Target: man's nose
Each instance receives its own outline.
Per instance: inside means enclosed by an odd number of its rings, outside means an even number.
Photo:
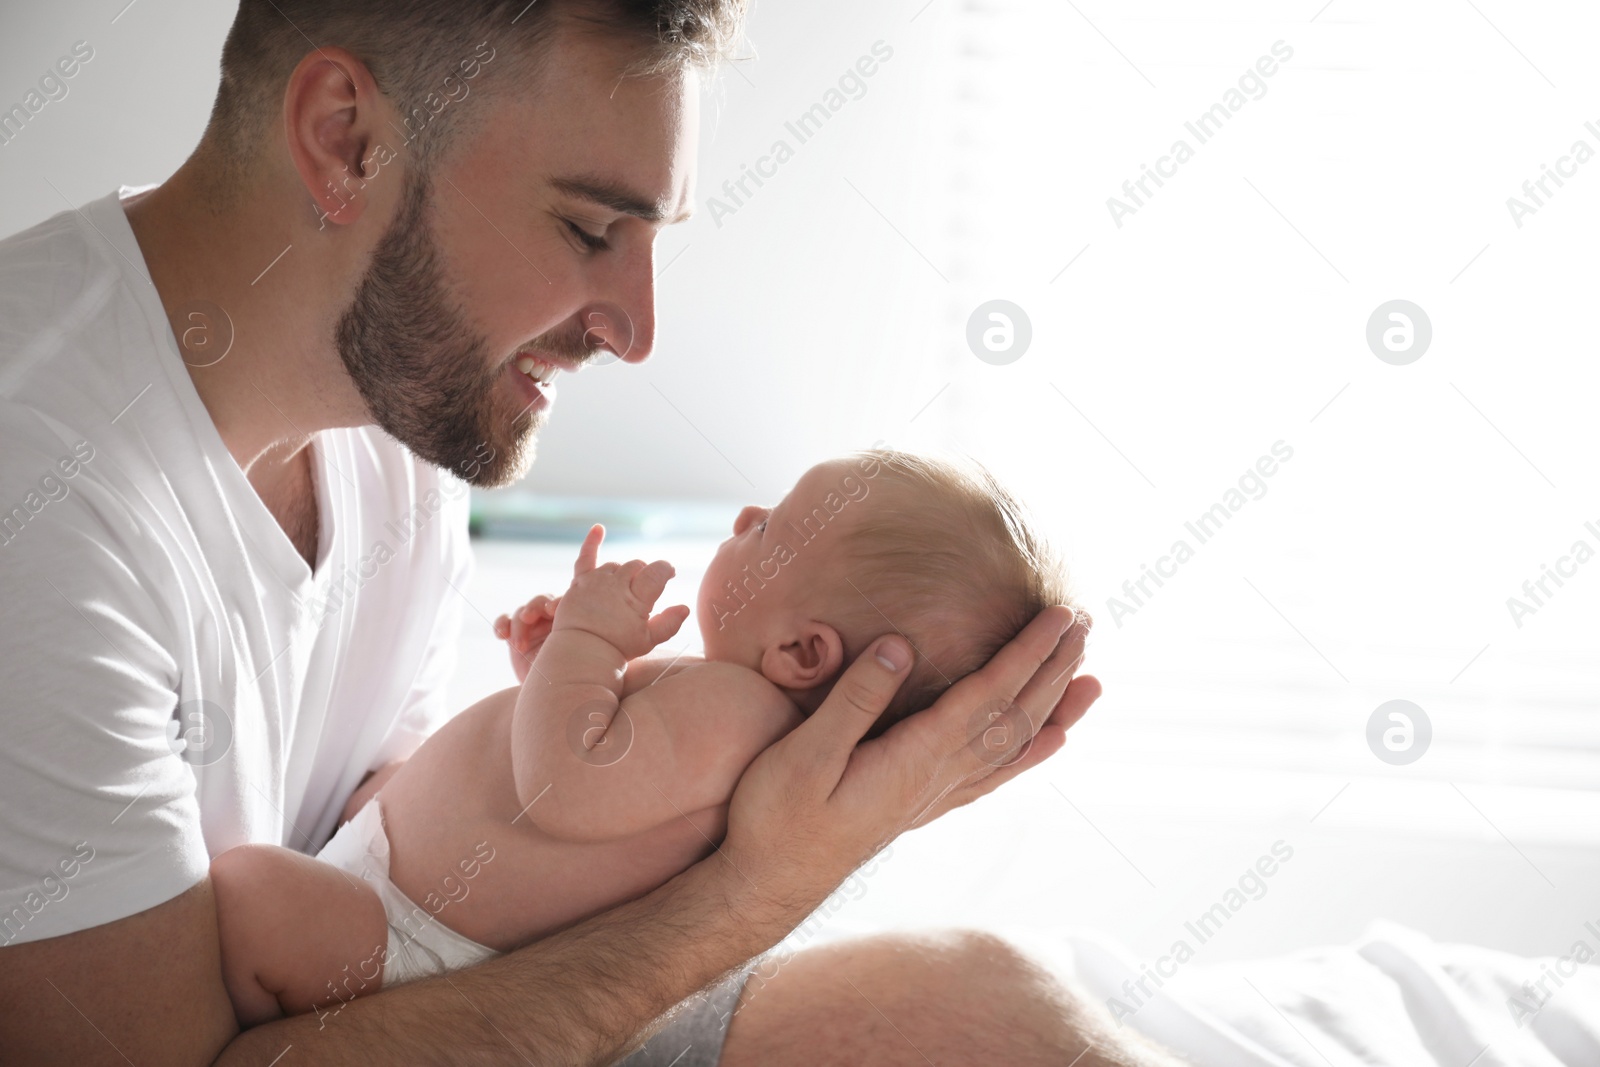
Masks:
[[[647,245],[630,251],[620,258],[609,281],[606,297],[585,308],[580,316],[585,330],[585,342],[592,347],[604,347],[625,362],[638,363],[648,358],[653,350],[655,322],[654,299],[653,250]]]

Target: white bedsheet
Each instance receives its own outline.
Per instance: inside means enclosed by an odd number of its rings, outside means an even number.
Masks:
[[[1006,924],[990,928],[1060,975],[1070,977],[1128,1026],[1163,1044],[1194,1067],[1600,1067],[1600,966],[1582,962],[1600,957],[1599,918],[1577,931],[1566,956],[1532,959],[1470,945],[1437,943],[1415,930],[1387,922],[1374,923],[1356,943],[1237,963],[1180,966],[1159,988],[1147,977],[1143,992],[1134,984],[1153,967],[1103,936],[1074,927],[1046,928]],[[807,937],[804,926],[780,946],[790,952],[878,932],[841,914]]]
[[[1475,946],[1436,943],[1421,933],[1389,923],[1376,923],[1356,943],[1256,961],[1176,968],[1159,988],[1147,977],[1142,991],[1134,984],[1149,968],[1112,942],[1080,931],[1009,928],[999,931],[1076,980],[1130,1025],[1188,1059],[1196,1067],[1559,1067],[1600,1067],[1600,968],[1588,963],[1600,948],[1600,920],[1577,931],[1566,956],[1532,960]]]

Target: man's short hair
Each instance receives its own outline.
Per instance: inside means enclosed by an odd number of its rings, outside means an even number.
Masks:
[[[484,42],[493,50],[494,84],[499,91],[533,85],[545,47],[558,20],[578,29],[636,40],[639,53],[625,73],[650,76],[687,68],[706,69],[729,57],[740,39],[747,0],[241,0],[221,56],[221,79],[206,135],[221,167],[235,169],[255,158],[279,111],[286,79],[303,57],[318,47],[344,47],[367,65],[381,91],[407,117],[431,95],[446,96],[445,78],[459,79]],[[425,170],[482,108],[452,105],[429,117],[428,127],[405,146],[413,164]],[[487,80],[470,88],[476,94]]]

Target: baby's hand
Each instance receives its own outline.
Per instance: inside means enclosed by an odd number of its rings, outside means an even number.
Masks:
[[[509,651],[515,675],[520,685],[525,680],[534,658],[548,636],[556,608],[562,598],[540,594],[511,614],[498,617],[493,623],[494,635],[509,642]]]
[[[644,655],[672,637],[690,614],[687,605],[677,605],[651,616],[654,605],[675,571],[667,561],[596,564],[597,553],[604,536],[604,528],[597,524],[589,531],[580,550],[571,587],[560,600],[552,622],[552,629],[581,629],[609,641],[628,661]]]

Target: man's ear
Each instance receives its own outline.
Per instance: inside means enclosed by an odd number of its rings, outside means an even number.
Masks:
[[[832,679],[842,667],[844,653],[842,639],[836,629],[827,623],[811,620],[805,622],[786,639],[775,640],[763,653],[760,670],[767,679],[780,687],[795,690],[811,689]]]
[[[283,103],[284,134],[293,165],[325,222],[347,224],[359,218],[369,201],[363,190],[373,175],[369,160],[377,146],[382,97],[368,68],[350,52],[338,47],[323,47],[305,55],[288,78]]]

